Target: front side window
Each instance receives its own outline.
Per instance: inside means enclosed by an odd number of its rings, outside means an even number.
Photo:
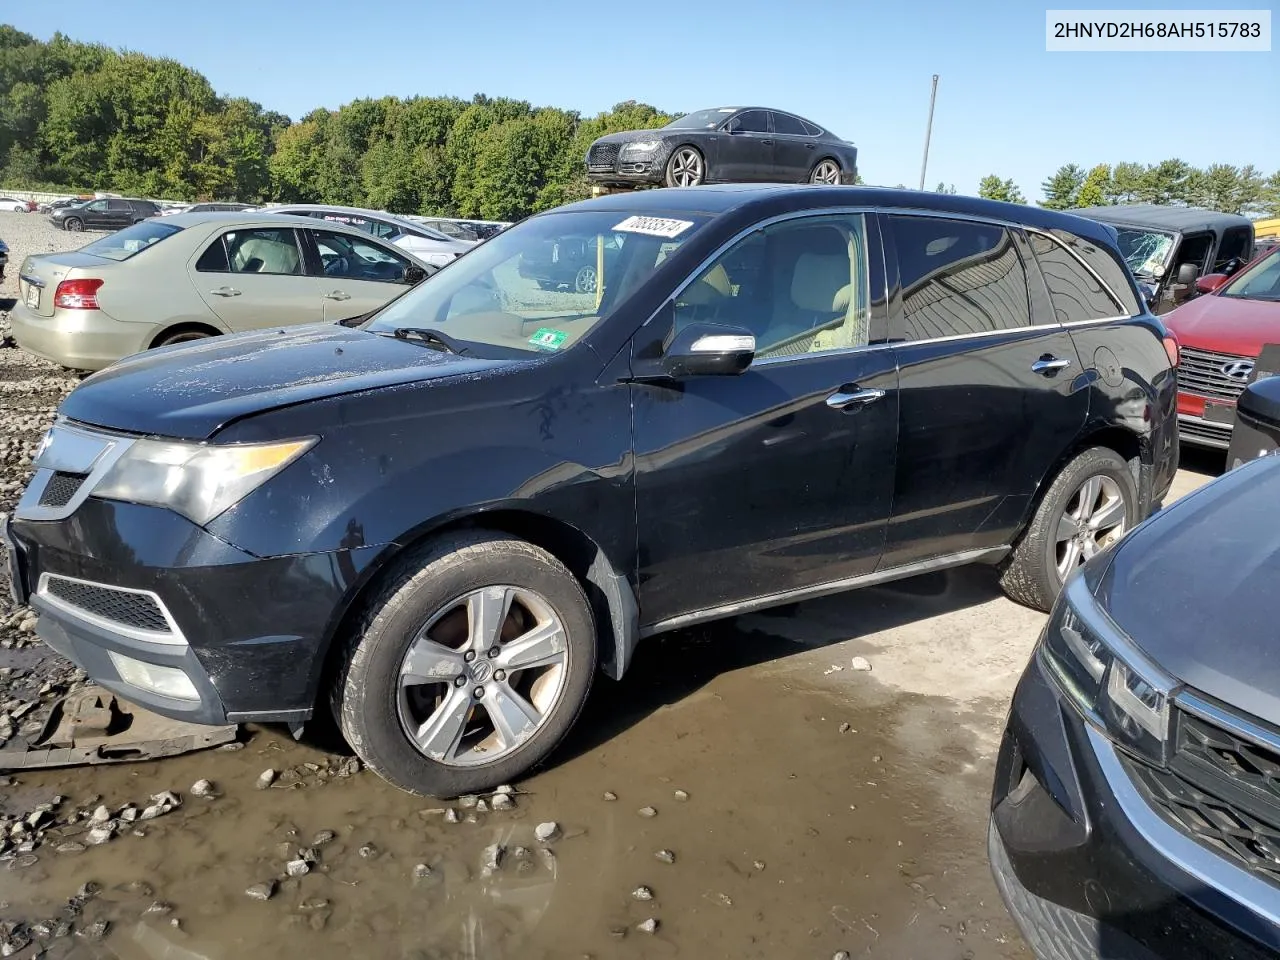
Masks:
[[[1125,316],[1138,312],[1136,302],[1132,304],[1133,310],[1127,312],[1107,291],[1098,280],[1068,249],[1055,239],[1034,231],[1029,233],[1029,241],[1042,272],[1056,317],[1061,324]]]
[[[869,280],[866,224],[862,215],[805,218],[772,225],[747,236],[709,266],[676,298],[675,315],[676,330],[696,322],[734,326],[748,330],[756,337],[756,357],[766,359],[866,346],[871,342]]]
[[[181,231],[182,228],[156,220],[147,220],[97,240],[81,248],[80,252],[117,261],[124,261],[149,248],[159,242]]]
[[[197,263],[197,270],[209,272],[225,272],[246,274],[302,275],[302,260],[293,229],[255,228],[227,232],[206,251]],[[221,252],[214,250],[220,246]]]
[[[1255,300],[1280,301],[1280,247],[1276,247],[1271,253],[1244,272],[1238,275],[1223,288],[1220,295],[1230,297]]]
[[[355,237],[329,231],[316,230],[312,232],[320,256],[323,275],[329,277],[396,283],[405,282],[406,271],[412,265],[407,258],[391,253],[382,247]]]
[[[106,212],[108,208],[107,201],[105,200],[95,200],[84,207],[85,210],[97,213]]]
[[[475,248],[377,314],[364,327],[371,332],[389,334],[398,328],[438,328],[479,356],[514,357],[567,350],[619,308],[664,265],[664,254],[686,243],[708,221],[705,216],[684,214],[632,216],[616,211],[577,211],[539,215]]]
[[[758,110],[744,112],[733,119],[730,125],[730,129],[746,133],[769,133],[769,115],[767,111]]]
[[[997,225],[919,216],[892,216],[902,289],[904,337],[909,340],[922,340],[1024,327],[1031,325],[1028,288],[1025,270],[1009,230]]]

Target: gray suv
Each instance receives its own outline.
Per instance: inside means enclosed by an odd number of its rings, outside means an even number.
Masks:
[[[70,231],[95,230],[105,230],[112,231],[124,228],[148,218],[160,215],[160,208],[154,201],[115,197],[95,199],[84,203],[55,210],[50,214],[50,220],[54,225]]]

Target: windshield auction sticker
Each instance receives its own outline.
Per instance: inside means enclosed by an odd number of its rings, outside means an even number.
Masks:
[[[693,226],[693,222],[675,219],[639,216],[632,216],[618,224],[612,229],[616,232],[622,232],[640,234],[672,239],[678,236]]]
[[[567,339],[568,333],[551,328],[539,328],[529,340],[529,343],[540,349],[551,351],[559,350]]]

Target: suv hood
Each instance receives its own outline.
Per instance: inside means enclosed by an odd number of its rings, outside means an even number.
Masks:
[[[1166,326],[1176,334],[1180,345],[1226,353],[1255,357],[1259,356],[1263,345],[1280,340],[1280,302],[1211,295],[1197,297],[1161,318]]]
[[[1234,708],[1280,726],[1280,659],[1277,655],[1276,629],[1280,621],[1280,540],[1273,535],[1271,522],[1280,493],[1280,457],[1268,456],[1243,465],[1156,515],[1119,544],[1095,594],[1118,627],[1163,668],[1188,685]]]
[[[504,365],[504,361],[467,358],[441,352],[418,343],[324,323],[217,338],[149,351],[121,361],[84,381],[62,404],[60,414],[76,421],[127,432],[195,440],[207,439],[234,420],[284,406],[371,389],[458,375],[474,374]]]

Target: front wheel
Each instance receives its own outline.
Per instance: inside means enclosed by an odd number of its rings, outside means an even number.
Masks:
[[[664,177],[667,187],[686,187],[702,185],[706,176],[705,162],[702,155],[695,147],[685,146],[677,149],[668,161]]]
[[[1001,586],[1009,597],[1022,604],[1048,612],[1069,575],[1090,558],[1116,544],[1138,521],[1139,495],[1131,467],[1113,450],[1096,447],[1083,451],[1064,466],[1047,490],[1032,520],[1007,563],[1001,577]]]
[[[837,185],[841,183],[841,168],[836,161],[829,159],[824,159],[815,166],[810,176],[810,182],[814,184]]]
[[[556,558],[529,543],[493,533],[472,532],[445,538],[400,564],[371,604],[350,639],[332,694],[338,722],[350,745],[367,765],[389,782],[411,793],[443,797],[479,792],[516,779],[544,760],[573,724],[587,697],[596,664],[596,634],[591,610],[579,582]]]
[[[84,230],[84,224],[80,219],[74,218],[68,218],[65,222],[65,229],[74,232],[80,232]]]

